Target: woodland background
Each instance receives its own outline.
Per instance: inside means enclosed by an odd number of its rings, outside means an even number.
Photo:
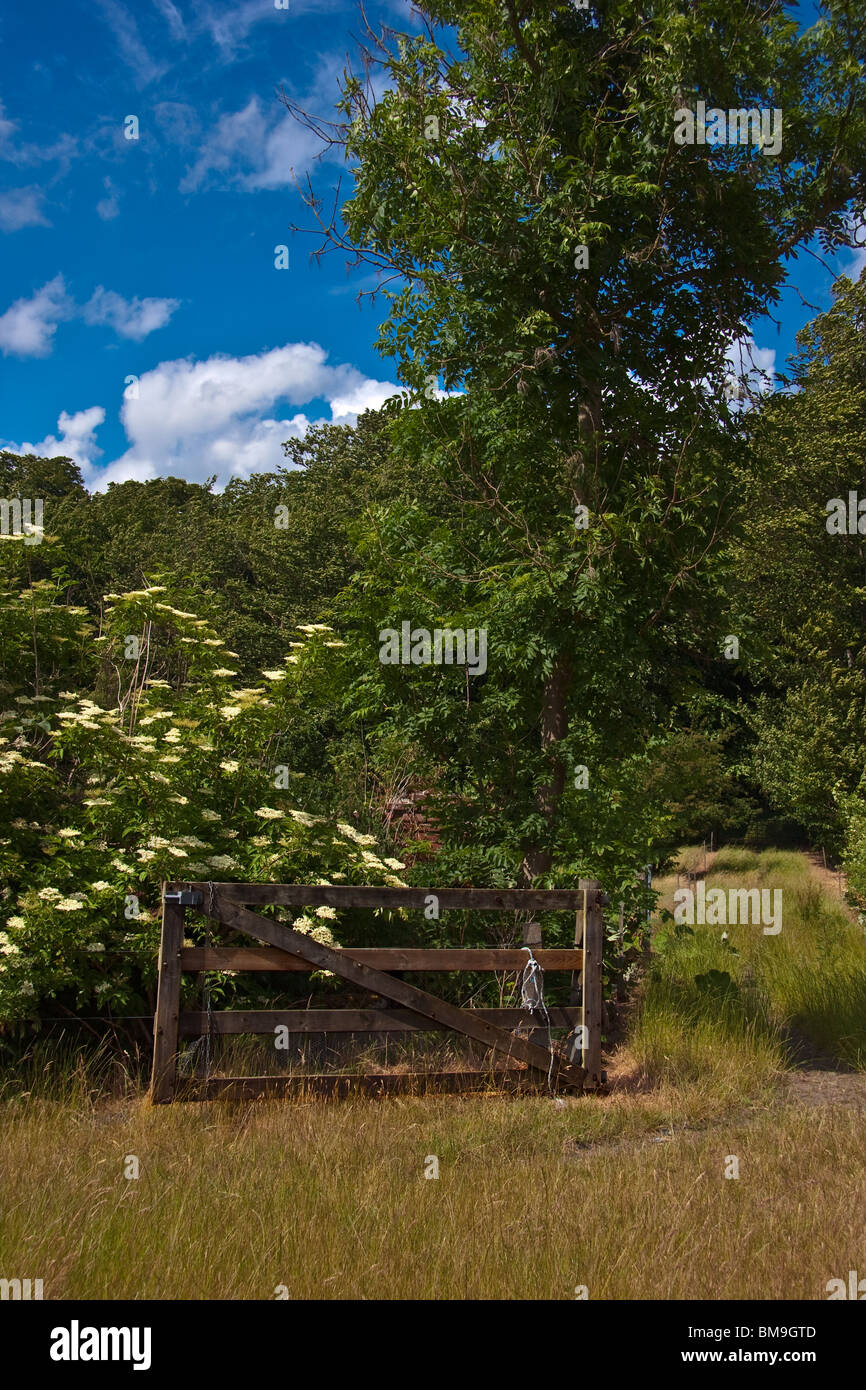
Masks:
[[[369,35],[365,65],[387,82],[347,74],[333,126],[293,113],[345,148],[352,194],[330,222],[311,186],[307,205],[325,240],[391,277],[380,343],[407,390],[351,427],[323,425],[286,444],[283,468],[232,482],[222,491],[170,477],[85,491],[75,460],[0,454],[0,496],[45,500],[45,536],[0,539],[0,1020],[23,1029],[42,1016],[150,1012],[162,881],[172,878],[561,886],[594,876],[626,911],[629,959],[645,919],[644,865],[662,869],[680,844],[701,839],[817,846],[845,866],[853,900],[866,904],[864,536],[827,533],[827,502],[863,484],[866,385],[866,282],[838,278],[833,308],[814,317],[773,393],[748,374],[731,393],[729,347],[778,302],[791,258],[814,237],[826,251],[852,245],[865,194],[864,22],[835,0],[804,30],[778,5],[659,2],[641,9],[611,1],[583,12],[570,5],[429,4],[420,35]],[[673,144],[673,111],[692,97],[740,108],[755,94],[785,115],[783,152]],[[381,666],[378,632],[408,619],[414,626],[488,629],[488,671],[474,678],[458,667]],[[338,919],[324,908],[299,925],[337,942],[479,940],[482,922]],[[218,990],[254,1000],[257,985],[235,976]]]

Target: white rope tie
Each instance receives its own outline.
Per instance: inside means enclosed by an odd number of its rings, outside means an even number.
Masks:
[[[531,947],[523,945],[522,949],[528,952],[529,958],[521,974],[521,1006],[532,1016],[539,1015],[547,1027],[550,1062],[548,1072],[548,1088],[553,1095],[552,1076],[554,1058],[550,1015],[544,999],[543,976],[543,969],[534,956]]]

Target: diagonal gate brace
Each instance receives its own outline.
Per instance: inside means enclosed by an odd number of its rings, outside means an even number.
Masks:
[[[359,986],[411,1009],[419,1016],[454,1030],[525,1063],[546,1076],[550,1070],[551,1056],[547,1050],[490,1022],[473,1016],[473,1012],[448,1003],[413,985],[352,959],[348,954],[316,942],[309,936],[274,922],[223,898],[217,892],[214,901],[214,912],[222,922],[265,943],[305,959],[316,969],[326,969]],[[587,1073],[583,1067],[567,1062],[554,1054],[554,1079],[573,1088],[582,1088]]]

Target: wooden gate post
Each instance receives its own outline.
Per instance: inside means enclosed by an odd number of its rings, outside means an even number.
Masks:
[[[601,1085],[601,1042],[603,997],[602,964],[604,932],[601,885],[598,881],[581,879],[578,886],[585,891],[586,905],[583,928],[582,1012],[583,1038],[582,1066],[586,1069],[588,1084],[597,1086]]]
[[[152,1103],[166,1103],[173,1099],[176,1081],[178,1044],[178,1028],[180,1007],[181,951],[183,944],[186,908],[179,903],[166,900],[166,884],[162,884],[163,908],[157,998],[154,1025],[154,1049],[150,1096]]]

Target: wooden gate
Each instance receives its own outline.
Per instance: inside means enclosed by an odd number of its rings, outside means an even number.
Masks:
[[[339,1093],[357,1089],[383,1094],[424,1082],[453,1089],[478,1088],[480,1072],[306,1076],[211,1077],[178,1085],[177,1064],[179,1040],[208,1034],[273,1033],[281,1024],[290,1033],[371,1032],[452,1030],[484,1045],[521,1067],[489,1073],[498,1081],[531,1079],[574,1090],[598,1089],[605,1083],[601,1063],[603,919],[600,884],[581,879],[577,890],[508,890],[186,882],[163,884],[163,913],[150,1099],[159,1104],[174,1099],[237,1098],[303,1089]],[[552,1026],[571,1028],[565,1056],[522,1035],[540,1027],[524,1009],[460,1008],[395,976],[392,972],[521,971],[530,957],[523,948],[333,948],[251,910],[257,906],[425,909],[435,899],[438,910],[462,909],[533,914],[554,909],[576,912],[575,945],[568,949],[532,949],[544,972],[567,971],[572,975],[570,1007],[549,1009]],[[273,971],[311,972],[324,969],[398,1007],[243,1011],[180,1011],[182,973]],[[184,946],[184,923],[190,908],[262,945]]]

